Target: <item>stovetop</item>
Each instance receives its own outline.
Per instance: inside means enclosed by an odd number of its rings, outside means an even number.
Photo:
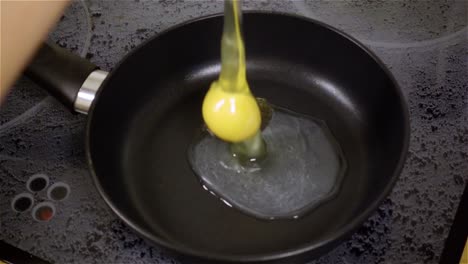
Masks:
[[[356,37],[376,53],[391,70],[403,90],[409,105],[411,124],[410,150],[403,172],[392,193],[375,214],[348,240],[324,256],[309,263],[437,263],[454,217],[464,186],[468,179],[468,55],[467,24],[468,2],[464,0],[444,1],[379,1],[282,1],[246,0],[243,7],[247,10],[270,10],[305,15],[330,24]],[[127,228],[107,207],[97,192],[88,173],[84,155],[84,131],[86,116],[71,113],[26,78],[20,78],[0,111],[0,240],[54,263],[180,263],[157,248],[148,244]],[[189,19],[222,11],[222,1],[128,1],[79,0],[73,2],[51,34],[50,39],[92,61],[105,70],[110,70],[130,50],[147,38],[173,25]],[[53,218],[47,222],[35,221],[31,210],[24,213],[13,212],[11,202],[16,195],[29,192],[26,186],[32,175],[47,175],[50,185],[60,182],[70,187],[70,194],[65,200],[55,201],[48,197],[46,189],[31,196],[35,205],[44,202],[55,208]]]

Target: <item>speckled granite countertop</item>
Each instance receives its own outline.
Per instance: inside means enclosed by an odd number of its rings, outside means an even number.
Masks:
[[[400,179],[389,198],[353,237],[313,263],[349,264],[354,263],[437,263],[447,236],[468,175],[468,42],[467,38],[468,2],[464,0],[440,1],[301,1],[251,1],[245,0],[244,9],[270,10],[300,14],[318,19],[350,33],[369,47],[386,63],[403,89],[410,108],[411,122],[410,152]],[[27,79],[20,79],[0,110],[0,239],[47,260],[57,263],[179,263],[139,238],[111,213],[99,196],[92,183],[85,165],[83,139],[86,116],[72,114]],[[192,18],[223,11],[220,1],[199,0],[179,1],[129,1],[84,0],[73,2],[49,38],[89,59],[106,70],[110,70],[130,50],[147,38],[173,25]],[[71,185],[71,195],[66,201],[56,203],[56,216],[48,224],[33,221],[30,213],[18,214],[11,210],[10,201],[17,193],[24,192],[27,179],[35,173],[46,173],[52,182],[63,181]],[[45,199],[45,194],[41,192],[34,197],[37,202]]]

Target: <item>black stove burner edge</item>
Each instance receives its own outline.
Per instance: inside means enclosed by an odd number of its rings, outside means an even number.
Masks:
[[[50,264],[50,263],[17,248],[8,244],[3,241],[0,240],[0,264],[3,260],[3,262],[14,264],[21,264],[25,263],[32,264]]]

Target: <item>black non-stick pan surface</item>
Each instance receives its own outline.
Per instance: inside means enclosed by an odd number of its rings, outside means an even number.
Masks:
[[[154,243],[199,261],[258,261],[275,260],[281,263],[314,258],[331,249],[365,221],[390,192],[400,172],[408,146],[409,130],[407,108],[398,86],[385,66],[368,50],[352,38],[322,23],[291,15],[259,13],[246,13],[243,20],[247,62],[247,75],[252,91],[256,96],[265,98],[275,105],[324,120],[341,146],[348,164],[338,195],[300,219],[271,221],[257,220],[225,205],[201,187],[187,160],[187,149],[202,125],[201,106],[203,96],[220,71],[220,42],[222,30],[222,15],[198,19],[173,28],[149,40],[127,55],[102,84],[90,109],[86,143],[87,157],[97,189],[114,212],[126,223],[143,237]],[[32,77],[49,88],[67,104],[72,105],[73,89],[60,87],[69,78],[58,70],[47,77],[58,81],[41,81],[41,77],[55,62],[50,61],[30,71]],[[85,74],[95,67],[89,66],[67,71],[82,82]],[[59,89],[66,90],[61,96]]]

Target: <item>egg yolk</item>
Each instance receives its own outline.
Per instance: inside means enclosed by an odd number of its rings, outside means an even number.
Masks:
[[[203,101],[202,112],[204,120],[209,129],[218,137],[225,141],[235,143],[244,141],[255,136],[259,130],[261,125],[261,113],[256,101],[249,88],[246,77],[245,49],[242,37],[240,23],[240,12],[239,1],[230,0],[225,2],[225,11],[223,35],[221,42],[221,72],[218,80],[213,82]]]
[[[230,142],[240,142],[253,137],[260,128],[261,122],[261,114],[255,98],[252,95],[249,90],[242,92],[236,92],[225,91],[219,84],[219,82],[214,82],[206,95],[202,107],[202,111],[205,122],[209,129],[217,136],[223,140]]]

